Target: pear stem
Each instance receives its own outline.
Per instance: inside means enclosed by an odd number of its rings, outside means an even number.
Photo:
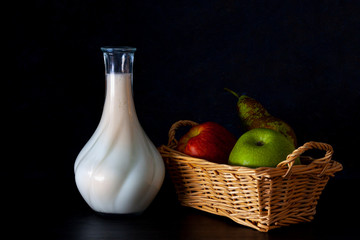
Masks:
[[[227,88],[225,88],[223,89],[229,92],[238,98],[239,98],[239,95],[235,92]]]

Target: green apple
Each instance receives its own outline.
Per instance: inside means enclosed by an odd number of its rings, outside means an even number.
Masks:
[[[286,159],[287,155],[293,152],[295,149],[292,143],[283,135],[279,132],[271,129],[261,128],[255,128],[244,133],[237,141],[230,154],[229,159],[229,165],[237,165],[249,167],[253,168],[260,167],[276,167],[278,163]],[[300,164],[300,160],[296,159],[294,164]]]

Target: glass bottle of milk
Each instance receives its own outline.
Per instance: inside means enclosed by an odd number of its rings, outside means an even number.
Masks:
[[[75,178],[77,187],[82,196],[90,207],[96,212],[111,214],[137,214],[143,212],[150,204],[158,192],[163,182],[165,170],[162,158],[156,148],[144,132],[138,120],[135,109],[132,93],[133,68],[135,48],[125,47],[101,47],[103,53],[105,66],[106,94],[102,116],[97,129],[78,155],[74,165]]]

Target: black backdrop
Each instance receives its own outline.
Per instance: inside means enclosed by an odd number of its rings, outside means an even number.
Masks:
[[[274,115],[288,122],[295,129],[300,144],[310,140],[327,142],[335,148],[335,159],[344,165],[344,171],[338,174],[336,178],[359,179],[359,110],[360,102],[359,1],[235,1],[231,0],[205,1],[113,1],[105,0],[69,1],[51,0],[16,3],[4,10],[12,13],[5,22],[4,51],[10,52],[4,73],[10,73],[10,77],[4,77],[5,107],[9,108],[5,127],[7,146],[5,150],[11,152],[12,159],[3,160],[15,170],[2,171],[2,176],[28,179],[53,180],[66,180],[73,184],[73,165],[78,153],[94,131],[100,119],[104,100],[104,67],[100,47],[106,45],[126,45],[136,47],[134,71],[134,97],[139,121],[156,146],[167,143],[167,133],[172,123],[181,119],[190,119],[198,122],[215,121],[225,126],[236,135],[240,136],[239,120],[236,114],[236,99],[222,88],[227,87],[256,98]]]

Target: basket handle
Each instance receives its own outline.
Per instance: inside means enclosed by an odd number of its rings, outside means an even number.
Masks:
[[[176,130],[181,127],[186,126],[195,126],[199,124],[195,122],[190,120],[180,120],[176,122],[171,126],[171,127],[168,134],[169,138],[168,143],[168,147],[177,145],[178,141],[175,138]]]
[[[327,167],[328,166],[334,152],[332,146],[328,144],[319,142],[318,142],[311,141],[306,143],[302,146],[296,149],[291,153],[287,156],[286,160],[285,160],[281,162],[276,166],[279,168],[283,167],[287,165],[289,167],[288,168],[287,172],[283,176],[284,178],[291,174],[291,171],[294,164],[296,158],[297,158],[303,153],[308,150],[313,149],[323,150],[326,151],[325,156],[322,158],[314,159],[312,163],[310,164],[315,164],[324,165],[324,166],[322,170],[319,175],[319,177],[323,175]]]

